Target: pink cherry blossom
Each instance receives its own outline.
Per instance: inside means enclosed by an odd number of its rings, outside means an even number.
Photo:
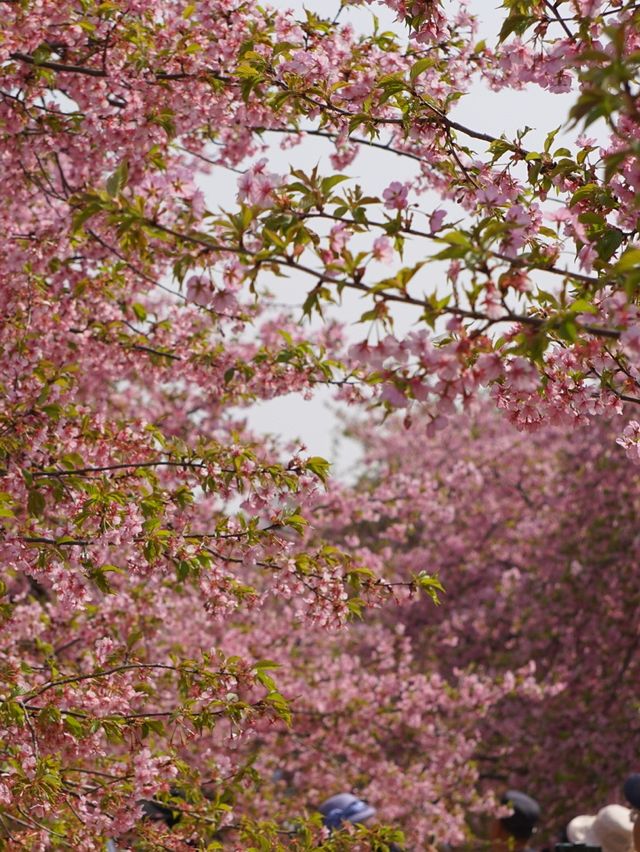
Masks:
[[[393,259],[393,248],[391,242],[388,237],[380,236],[375,239],[373,245],[373,257],[380,262],[387,264],[391,263]]]
[[[430,214],[429,219],[429,224],[431,233],[437,233],[442,227],[447,214],[445,210],[437,209]]]
[[[392,181],[389,185],[383,192],[383,197],[385,201],[385,208],[393,210],[401,210],[407,207],[408,201],[408,186],[398,181]]]

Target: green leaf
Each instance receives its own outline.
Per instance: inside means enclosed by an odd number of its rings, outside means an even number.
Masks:
[[[419,588],[426,591],[436,605],[440,604],[439,592],[444,594],[445,590],[439,579],[435,576],[429,574],[426,572],[422,571],[414,577],[414,581]]]
[[[609,182],[613,176],[617,173],[618,168],[630,153],[629,150],[624,150],[608,155],[605,159],[605,167],[604,174],[605,182]]]
[[[568,316],[563,318],[556,328],[557,335],[562,339],[570,343],[574,343],[578,338],[578,327],[573,317]]]
[[[513,145],[505,139],[497,139],[489,144],[489,149],[494,156],[493,157],[494,162],[500,157],[508,151],[513,150]]]
[[[426,70],[434,66],[434,59],[427,57],[419,59],[411,68],[410,71],[410,79],[413,83],[417,77]]]
[[[101,568],[102,571],[108,573],[113,573],[124,574],[124,570],[119,567],[111,564],[104,564]]]
[[[597,309],[593,303],[586,299],[582,298],[575,301],[570,305],[570,311],[574,313],[597,313]]]
[[[640,249],[636,248],[628,248],[621,256],[615,265],[615,270],[624,272],[629,271],[640,265]]]
[[[69,732],[76,738],[80,738],[86,734],[86,730],[81,721],[74,717],[65,715],[64,720],[64,725]]]
[[[113,198],[117,196],[122,190],[126,184],[128,177],[128,164],[126,160],[118,166],[114,172],[108,179],[106,183],[106,189],[109,196]]]
[[[450,231],[442,235],[439,239],[444,242],[448,243],[452,245],[457,245],[467,247],[470,245],[468,236],[464,232],[457,230]]]
[[[521,36],[529,27],[537,22],[537,18],[530,15],[512,13],[504,22],[499,34],[499,42],[504,41],[510,34],[515,33]]]
[[[307,468],[323,482],[327,481],[328,476],[331,463],[321,457],[316,456],[308,459],[306,463]]]
[[[297,514],[293,514],[288,516],[286,520],[286,524],[296,530],[297,532],[301,533],[305,530],[303,529],[308,525],[308,521],[301,515]]]
[[[624,233],[619,229],[614,227],[609,229],[597,240],[596,247],[598,255],[602,260],[609,261],[614,254],[625,239]]]
[[[104,574],[100,570],[96,570],[91,573],[91,579],[99,590],[106,594],[114,593]]]
[[[544,149],[545,153],[549,153],[555,139],[561,128],[561,125],[554,130],[548,133],[547,137],[546,137],[544,145]]]
[[[155,733],[161,736],[165,733],[165,728],[163,722],[158,719],[145,719],[142,726],[142,735],[144,739],[151,733]]]
[[[184,582],[187,578],[191,572],[191,566],[188,560],[180,560],[176,562],[176,574],[177,578],[180,582]]]
[[[98,213],[102,209],[102,205],[94,200],[87,203],[76,212],[72,220],[72,234],[75,235],[81,231],[83,226],[87,221]]]
[[[278,234],[271,230],[265,227],[262,231],[272,244],[273,243],[277,248],[283,249],[282,250],[286,249],[287,244]]]
[[[570,206],[572,206],[579,201],[591,198],[597,193],[601,193],[601,188],[596,184],[592,183],[588,183],[576,190],[573,194],[570,201]]]
[[[340,183],[345,181],[349,179],[349,175],[336,174],[322,179],[320,186],[322,194],[326,195],[330,192],[332,188]]]
[[[138,320],[142,321],[146,320],[147,316],[147,312],[145,308],[142,304],[136,302],[131,305],[132,309],[135,315]]]
[[[275,682],[266,671],[259,669],[256,672],[256,680],[263,686],[267,689],[269,693],[277,691],[277,687]]]
[[[36,489],[31,489],[28,494],[28,499],[27,506],[29,514],[33,516],[40,517],[44,512],[46,504],[44,495]]]

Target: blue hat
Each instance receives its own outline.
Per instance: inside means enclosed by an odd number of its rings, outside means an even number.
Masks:
[[[631,806],[635,809],[640,809],[640,773],[632,773],[626,780],[623,787],[623,792],[626,799]]]
[[[350,793],[343,793],[332,796],[320,805],[319,810],[323,817],[323,825],[332,830],[338,828],[343,822],[361,823],[375,815],[376,811],[374,807]]]

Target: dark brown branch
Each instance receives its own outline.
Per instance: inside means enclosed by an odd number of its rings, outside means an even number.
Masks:
[[[63,541],[40,536],[26,536],[21,538],[22,541],[29,544],[51,544],[59,547],[68,546],[88,546],[94,543],[89,540],[72,539]]]
[[[575,35],[571,31],[568,26],[564,18],[560,14],[554,4],[548,0],[544,0],[544,4],[551,12],[553,17],[560,25],[565,32],[568,37],[571,41],[575,41]]]
[[[149,468],[159,466],[190,468],[202,468],[207,466],[202,462],[198,462],[157,460],[145,462],[120,463],[116,464],[92,467],[78,468],[67,470],[45,471],[31,471],[32,477],[61,477],[103,472],[107,471],[137,468]]]
[[[134,670],[152,670],[157,669],[181,672],[184,671],[188,673],[197,675],[203,673],[195,669],[188,669],[166,664],[125,664],[98,672],[93,672],[89,674],[72,676],[48,682],[42,687],[36,691],[32,691],[21,696],[21,700],[26,700],[30,701],[38,697],[53,688],[64,685],[88,680],[104,678],[117,673]]]
[[[340,134],[315,129],[293,128],[269,128],[253,127],[252,130],[258,133],[266,132],[275,133],[280,133],[292,135],[309,135],[332,140],[336,140]],[[364,146],[376,148],[400,156],[406,157],[414,160],[418,162],[423,162],[423,158],[411,152],[400,150],[387,143],[387,144],[349,135],[348,141]]]
[[[341,280],[297,262],[290,258],[276,256],[272,258],[265,258],[264,262],[270,262],[289,267],[314,277],[321,283],[326,282],[372,295],[370,287],[355,281]],[[257,253],[244,248],[227,246],[187,233],[181,233],[149,219],[149,225],[176,238],[201,246],[210,251],[231,253],[254,257]],[[512,322],[539,328],[548,325],[548,320],[538,317],[509,312],[503,316],[492,320],[493,324]],[[412,305],[431,311],[431,306],[427,300],[413,297],[407,294],[399,295],[385,293],[379,295],[383,300]],[[441,310],[442,315],[451,315],[469,319],[487,321],[487,314],[457,307],[446,307]],[[617,340],[621,336],[619,331],[595,326],[578,324],[580,329],[594,336]],[[526,268],[526,261],[518,262],[506,256],[496,254],[500,258]],[[579,274],[558,272],[567,276],[582,279]],[[588,282],[595,279],[587,278]],[[537,267],[543,270],[546,267]]]
[[[183,359],[179,356],[173,353],[156,349],[155,348],[139,344],[135,344],[131,346],[132,350],[140,351],[159,356],[172,360],[179,361]],[[127,347],[123,344],[125,349]]]
[[[15,52],[10,54],[10,59],[17,60],[36,67],[40,67],[61,72],[75,73],[90,76],[103,78],[108,76],[106,72],[102,69],[63,63],[45,60],[37,60],[28,54],[20,52]]]
[[[72,73],[101,78],[110,77],[105,67],[98,68],[46,60],[38,60],[28,54],[18,51],[10,54],[8,58],[23,62],[32,66],[45,68],[64,73]],[[223,82],[233,82],[232,78],[223,76],[211,70],[205,70],[196,73],[180,72],[152,72],[157,81],[174,81],[196,79],[206,77],[213,77]]]

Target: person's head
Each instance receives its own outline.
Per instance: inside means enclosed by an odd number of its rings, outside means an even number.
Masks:
[[[494,821],[492,828],[492,834],[491,838],[495,847],[514,848],[523,848],[534,832],[540,816],[540,808],[537,802],[525,793],[515,790],[509,790],[501,797],[501,803],[509,808],[511,813]]]
[[[640,810],[640,773],[632,773],[625,781],[623,787],[623,792],[626,799],[630,806],[635,810]]]
[[[168,828],[172,828],[180,819],[180,814],[174,811],[167,805],[155,800],[149,800],[143,799],[138,802],[141,806],[143,818],[153,822],[164,822]]]
[[[595,815],[580,815],[571,820],[567,827],[567,835],[570,843],[583,843],[587,845],[602,847],[603,852],[633,852],[633,826],[630,809],[621,805],[613,804],[603,808]]]
[[[624,796],[632,809],[631,818],[634,824],[633,833],[635,852],[640,852],[640,773],[632,773],[626,780],[623,787]]]
[[[362,824],[372,819],[376,812],[374,807],[351,793],[342,793],[330,797],[321,804],[318,809],[323,818],[323,824],[331,830],[337,829],[346,822],[357,824]]]
[[[170,829],[179,821],[181,817],[180,813],[174,811],[168,806],[156,800],[146,799],[141,799],[136,802],[141,807],[142,820],[154,822],[162,822]],[[118,852],[119,848],[117,843],[129,843],[134,842],[136,833],[135,828],[119,837],[117,842],[112,839],[108,840],[106,848],[106,852]]]

